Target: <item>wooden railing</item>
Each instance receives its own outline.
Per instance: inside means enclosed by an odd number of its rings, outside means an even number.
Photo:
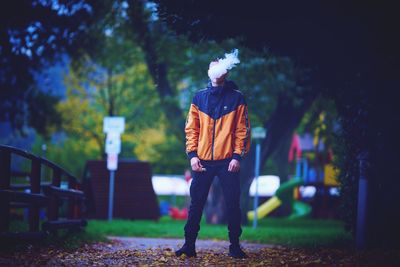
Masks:
[[[0,145],[0,238],[31,238],[42,237],[61,228],[79,228],[87,225],[86,220],[82,218],[85,195],[81,189],[81,185],[75,177],[59,166],[52,162],[44,158],[36,156],[23,150],[10,146]],[[11,178],[14,174],[11,168],[12,154],[25,158],[30,161],[30,170],[27,174],[29,178],[29,184],[25,185],[11,184]],[[20,207],[28,208],[29,226],[29,231],[25,232],[10,232],[10,212],[11,208],[22,208]],[[52,170],[50,183],[41,182],[42,170],[42,165]],[[68,204],[67,214],[65,219],[59,218],[60,202],[64,199]],[[41,206],[47,208],[47,221],[43,222],[40,229],[40,219],[39,215]],[[63,189],[60,187],[62,178],[66,179],[68,185],[68,189]],[[17,172],[16,175],[20,175],[24,172]],[[21,191],[29,188],[29,192]]]

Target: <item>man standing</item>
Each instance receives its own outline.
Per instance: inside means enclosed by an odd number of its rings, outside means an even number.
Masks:
[[[237,51],[235,51],[236,61],[227,63],[226,59],[232,58],[232,54],[226,54],[225,58],[210,63],[209,73],[210,81],[206,89],[198,91],[194,97],[188,114],[185,128],[186,138],[186,149],[193,172],[193,178],[190,189],[191,201],[187,223],[184,228],[185,234],[185,243],[182,248],[176,251],[177,256],[184,254],[190,257],[196,256],[195,243],[200,228],[199,224],[210,187],[215,176],[219,178],[227,207],[228,227],[230,244],[229,249],[229,256],[236,258],[247,258],[239,244],[239,238],[242,232],[241,225],[240,194],[240,183],[239,178],[240,162],[243,156],[250,150],[250,124],[247,111],[247,105],[243,95],[232,81],[226,81],[227,71],[240,61],[237,58]]]

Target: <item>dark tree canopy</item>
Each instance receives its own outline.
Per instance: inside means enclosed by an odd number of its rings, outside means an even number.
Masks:
[[[326,97],[334,99],[342,127],[338,141],[341,147],[340,162],[342,186],[342,195],[345,200],[345,217],[350,228],[354,231],[356,218],[357,193],[359,173],[359,161],[357,157],[361,154],[368,155],[367,172],[369,187],[366,242],[371,246],[399,246],[398,240],[400,236],[400,209],[389,208],[397,202],[400,185],[397,157],[400,148],[399,141],[400,105],[398,105],[400,80],[399,74],[400,40],[398,33],[399,18],[396,7],[386,1],[328,1],[254,1],[240,2],[203,0],[169,1],[157,0],[160,17],[179,33],[185,34],[195,41],[206,39],[220,40],[233,37],[240,39],[245,46],[260,51],[267,49],[278,54],[291,57],[299,67],[305,67],[311,70],[311,85]]]
[[[383,70],[380,66],[398,66],[398,53],[399,42],[396,35],[399,20],[395,8],[391,8],[384,3],[372,2],[338,1],[257,1],[234,3],[230,1],[166,1],[158,0],[160,16],[179,33],[188,34],[194,40],[209,39],[242,38],[244,44],[255,49],[269,49],[278,54],[289,56],[300,64],[312,66],[318,68],[328,75],[340,67],[339,76],[355,75],[361,72],[370,71],[386,73],[388,69]]]
[[[0,120],[6,120],[11,122],[14,128],[21,129],[25,124],[29,124],[35,128],[41,133],[46,134],[46,126],[50,123],[56,123],[58,119],[52,104],[56,102],[56,98],[37,91],[34,87],[33,71],[37,71],[56,56],[65,53],[75,57],[85,48],[90,47],[94,38],[89,38],[88,33],[93,21],[102,16],[107,2],[103,4],[96,1],[60,1],[42,0],[38,1],[24,0],[22,1],[11,1],[3,2],[0,9],[0,51],[1,55],[0,68]]]

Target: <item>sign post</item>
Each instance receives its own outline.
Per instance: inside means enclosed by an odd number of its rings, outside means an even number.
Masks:
[[[258,188],[259,180],[258,182],[260,167],[260,156],[261,148],[260,141],[266,137],[266,129],[262,127],[257,127],[252,129],[252,138],[257,141],[256,142],[256,151],[255,172],[255,181],[256,187],[253,206],[254,212],[253,224],[253,228],[257,228],[257,223],[258,217],[257,219],[258,198]]]
[[[107,156],[107,168],[110,172],[109,189],[109,194],[108,217],[108,221],[111,222],[113,215],[113,208],[114,188],[115,172],[118,166],[118,155],[121,150],[121,143],[120,136],[122,132],[123,134],[124,129],[125,121],[124,117],[105,117],[103,121],[103,132],[107,133],[105,148]]]

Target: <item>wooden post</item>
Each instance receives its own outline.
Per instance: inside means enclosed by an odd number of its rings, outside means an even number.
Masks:
[[[59,197],[55,196],[57,195],[52,195],[49,204],[48,217],[49,221],[57,220],[59,217]],[[60,169],[56,168],[54,168],[53,171],[52,184],[53,186],[60,187],[62,171]]]
[[[39,159],[35,158],[33,158],[31,164],[30,182],[31,188],[31,193],[35,193],[38,194],[40,193],[41,167],[41,163]],[[39,215],[40,209],[38,206],[31,204],[29,211],[29,225],[30,231],[35,232],[39,231]]]
[[[80,199],[76,199],[74,210],[74,218],[82,218],[82,208],[84,199],[78,198]],[[75,185],[75,189],[80,190],[82,190],[82,187],[80,183],[76,183]]]
[[[11,152],[3,150],[0,150],[0,189],[10,189],[11,173]],[[9,208],[10,208],[8,196],[4,194],[5,195],[0,195],[0,232],[7,232],[9,229],[10,219]]]
[[[74,214],[74,208],[76,204],[75,198],[72,197],[68,199],[68,205],[67,218],[69,219],[73,219],[75,217]],[[68,176],[68,189],[76,189],[75,181],[73,177]]]

